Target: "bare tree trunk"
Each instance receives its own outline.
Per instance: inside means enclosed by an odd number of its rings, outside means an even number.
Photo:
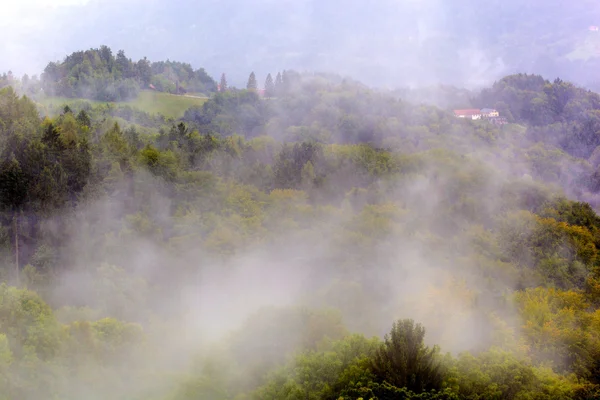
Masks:
[[[14,217],[14,223],[15,245],[15,267],[16,285],[20,287],[20,277],[19,254],[19,216],[18,212],[15,212]]]

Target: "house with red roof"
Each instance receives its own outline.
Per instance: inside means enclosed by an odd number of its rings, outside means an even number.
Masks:
[[[454,115],[458,118],[463,118],[475,120],[480,119],[482,118],[482,114],[481,110],[477,109],[463,109],[461,110],[454,110]]]

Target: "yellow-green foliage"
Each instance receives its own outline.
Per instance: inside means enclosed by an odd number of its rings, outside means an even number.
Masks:
[[[575,285],[582,287],[587,274],[586,269],[595,265],[598,253],[595,243],[596,239],[586,227],[570,225],[565,222],[559,222],[552,218],[541,218],[525,211],[510,213],[502,220],[501,237],[506,254],[512,258],[521,266],[528,269],[534,267],[537,271],[538,277],[534,279],[541,279],[551,282],[560,287],[569,287]]]
[[[560,371],[574,371],[580,376],[587,377],[595,367],[595,361],[600,355],[600,310],[592,310],[583,293],[572,291],[563,291],[555,289],[537,288],[515,294],[516,301],[523,323],[522,330],[530,348],[530,352],[536,360],[552,362],[553,367]]]
[[[10,347],[10,351],[17,357],[21,358],[27,355],[44,359],[49,359],[56,355],[59,350],[59,325],[55,318],[51,309],[35,292],[10,287],[5,284],[0,284],[0,325]]]
[[[578,387],[576,380],[571,377],[563,377],[546,368],[533,366],[529,359],[500,349],[493,348],[476,356],[466,353],[462,354],[455,360],[451,362],[451,368],[448,380],[449,386],[454,388],[461,399],[477,400],[492,399],[560,399],[565,400],[573,398],[575,391]]]

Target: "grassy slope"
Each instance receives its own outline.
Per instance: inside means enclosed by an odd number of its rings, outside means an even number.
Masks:
[[[173,95],[171,94],[152,91],[141,91],[137,98],[126,102],[121,102],[116,104],[126,104],[141,110],[152,114],[156,113],[160,113],[168,117],[178,118],[183,116],[184,112],[191,106],[204,104],[206,98],[193,97]],[[107,103],[85,99],[78,99],[59,97],[48,97],[38,101],[46,107],[53,108],[66,104],[70,104],[79,101],[87,101],[91,103]]]
[[[206,98],[202,98],[181,96],[158,92],[150,91],[142,91],[137,98],[127,103],[134,107],[150,113],[161,113],[166,116],[177,118],[182,117],[185,111],[190,107],[196,105],[202,105],[206,100]]]

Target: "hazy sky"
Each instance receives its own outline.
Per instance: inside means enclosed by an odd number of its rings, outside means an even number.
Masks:
[[[286,69],[326,71],[347,75],[372,85],[389,86],[416,83],[449,83],[461,86],[486,85],[507,73],[530,72],[586,81],[596,76],[597,67],[593,63],[573,65],[571,54],[584,54],[593,45],[587,28],[594,20],[586,14],[600,13],[600,2],[589,0],[568,4],[559,3],[550,5],[540,0],[528,0],[526,13],[522,12],[520,0],[493,0],[480,4],[475,0],[376,0],[23,0],[4,2],[0,22],[3,35],[0,41],[0,71],[12,70],[16,74],[39,74],[49,61],[59,61],[72,52],[107,45],[115,52],[122,48],[134,61],[146,56],[153,61],[167,59],[188,62],[195,68],[204,67],[214,78],[225,72],[233,85],[243,85],[252,70],[261,82],[267,74]]]
[[[16,37],[15,33],[22,33],[28,29],[44,27],[51,23],[51,17],[61,8],[71,7],[85,5],[90,0],[20,0],[18,1],[4,1],[2,5],[2,13],[0,13],[0,26],[11,30],[2,33],[8,33],[13,41]]]
[[[0,71],[12,70],[19,75],[23,73],[38,74],[48,61],[50,57],[61,57],[65,56],[53,46],[57,38],[56,34],[61,28],[54,23],[61,11],[86,4],[90,0],[20,0],[18,1],[2,1],[2,11],[0,15],[0,29],[2,29],[2,38],[0,42],[0,51],[2,55],[0,62]]]
[[[415,13],[422,11],[439,23],[440,11],[435,6],[439,0],[416,1],[412,0],[383,0],[373,3],[357,0],[338,1],[293,0],[175,0],[54,0],[25,0],[20,2],[12,1],[6,5],[0,18],[0,25],[6,34],[0,42],[0,71],[12,70],[16,75],[40,73],[48,62],[60,60],[72,52],[106,44],[115,50],[122,49],[135,60],[145,56],[152,60],[168,59],[189,62],[196,68],[205,67],[210,74],[217,77],[224,71],[230,78],[230,83],[243,84],[250,71],[255,70],[259,77],[282,69],[323,70],[345,74],[367,81],[372,77],[388,77],[391,82],[421,73],[433,75],[439,72],[434,65],[430,71],[423,72],[426,66],[418,65],[411,47],[428,37],[428,23]]]

